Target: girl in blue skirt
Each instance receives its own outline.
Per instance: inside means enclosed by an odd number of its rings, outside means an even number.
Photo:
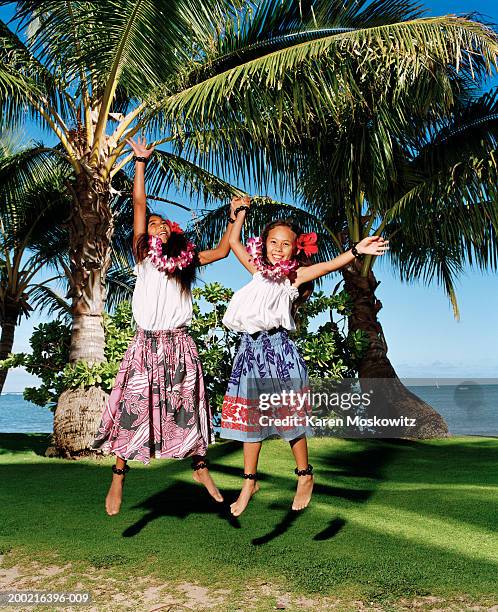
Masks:
[[[277,435],[289,441],[296,463],[295,473],[298,477],[297,489],[292,506],[292,510],[302,510],[310,503],[313,486],[313,469],[308,460],[307,436],[312,435],[312,428],[307,424],[310,408],[307,400],[308,382],[306,364],[287,332],[295,330],[294,314],[297,309],[311,294],[313,280],[350,264],[355,258],[365,254],[382,255],[388,248],[388,241],[378,236],[372,236],[354,244],[350,250],[329,261],[312,264],[310,257],[318,252],[316,233],[304,234],[292,219],[276,220],[265,227],[261,237],[249,240],[247,248],[239,240],[246,213],[250,205],[250,197],[245,197],[234,205],[230,246],[241,263],[253,276],[252,281],[234,294],[222,322],[231,330],[243,332],[222,406],[221,437],[244,442],[244,482],[239,498],[230,506],[233,516],[240,516],[259,487],[257,480],[257,467],[262,440]]]

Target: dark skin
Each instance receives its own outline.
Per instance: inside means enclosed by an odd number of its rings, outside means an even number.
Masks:
[[[134,219],[133,223],[134,247],[138,238],[145,233],[152,235],[159,236],[163,243],[167,243],[172,231],[162,215],[152,214],[146,226],[146,198],[144,174],[145,170],[145,163],[136,161],[133,191]],[[229,241],[232,225],[227,222],[227,227],[219,243],[215,248],[202,251],[198,254],[200,265],[205,265],[227,257],[230,250],[230,245]],[[114,474],[106,499],[105,504],[107,514],[111,516],[118,514],[120,510],[125,475]],[[193,479],[204,486],[212,497],[218,502],[222,502],[223,498],[212,478],[207,467],[203,467],[192,472]],[[154,151],[153,147],[147,148],[145,140],[139,138],[135,141],[131,140],[127,141],[137,157],[149,158]],[[120,457],[116,457],[116,468],[123,469],[126,465],[126,460]],[[202,456],[192,456],[193,464],[199,464],[206,459]],[[236,199],[233,199],[231,205],[232,214],[235,207]]]

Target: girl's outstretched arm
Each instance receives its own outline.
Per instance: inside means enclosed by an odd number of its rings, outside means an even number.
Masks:
[[[228,223],[225,231],[217,247],[213,249],[206,250],[199,252],[199,261],[200,265],[205,265],[226,257],[230,250],[230,237],[232,229],[232,224]],[[230,212],[230,216],[232,219],[234,207],[233,203],[238,198],[232,198]]]
[[[147,232],[146,223],[146,204],[145,181],[144,175],[145,171],[145,162],[135,161],[135,172],[133,190],[133,205],[134,211],[133,234],[133,247],[135,251],[136,243],[139,236]],[[145,138],[135,140],[137,141],[129,140],[126,141],[132,149],[136,157],[142,157],[148,159],[154,150],[154,147],[147,149]]]
[[[246,215],[246,210],[241,210],[238,213],[233,224],[229,240],[230,247],[244,267],[253,275],[257,270],[256,266],[252,262],[251,258],[245,247],[240,240],[241,231]],[[243,198],[234,198],[232,201],[232,209],[233,213],[239,206],[250,206],[250,199],[248,195]]]
[[[295,286],[314,280],[331,272],[338,270],[351,263],[355,258],[350,249],[346,252],[331,260],[306,267],[300,267],[297,271],[296,281],[292,284]],[[388,241],[379,236],[371,236],[364,239],[356,245],[357,253],[379,256],[384,254],[388,249]]]

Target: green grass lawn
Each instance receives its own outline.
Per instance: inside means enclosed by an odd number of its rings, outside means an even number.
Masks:
[[[43,435],[0,434],[0,549],[14,562],[17,555],[44,563],[55,558],[61,564],[71,562],[80,567],[113,568],[121,575],[135,571],[167,580],[193,580],[201,584],[222,586],[244,585],[263,579],[279,584],[292,593],[319,594],[386,604],[403,597],[435,595],[449,599],[464,595],[468,601],[482,604],[498,603],[498,537],[497,533],[498,439],[464,437],[437,441],[416,441],[314,439],[310,441],[310,459],[315,468],[316,487],[311,506],[300,515],[289,510],[295,486],[292,457],[288,445],[279,440],[264,443],[260,465],[261,490],[239,520],[231,518],[226,507],[220,508],[191,478],[189,462],[162,461],[146,467],[133,461],[126,482],[122,513],[112,518],[105,515],[103,502],[111,476],[112,459],[71,462],[43,456],[49,438]],[[211,469],[227,501],[233,501],[241,484],[242,452],[238,443],[221,443],[210,449]]]

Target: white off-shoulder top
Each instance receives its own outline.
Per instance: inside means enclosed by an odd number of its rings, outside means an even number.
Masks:
[[[292,286],[288,278],[278,281],[271,280],[264,278],[260,272],[256,272],[249,283],[233,294],[222,322],[230,329],[234,331],[253,333],[282,327],[290,331],[296,330],[295,323],[291,313],[292,304],[299,295],[298,289]]]
[[[189,325],[192,319],[192,300],[191,295],[181,294],[181,287],[177,280],[164,272],[158,270],[147,257],[135,266],[134,271],[137,277],[132,299],[132,312],[138,326],[146,330],[167,330]]]

